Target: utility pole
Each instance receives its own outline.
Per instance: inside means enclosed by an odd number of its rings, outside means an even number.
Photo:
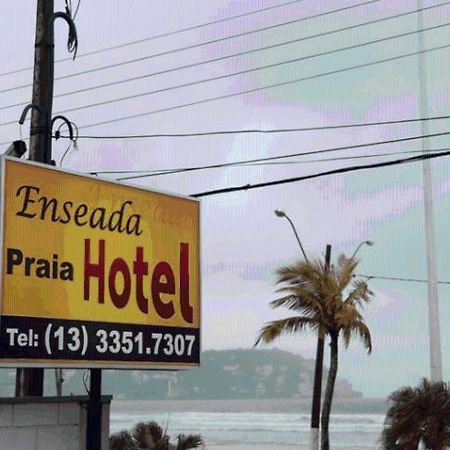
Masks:
[[[437,275],[435,251],[435,241],[432,176],[432,164],[430,160],[423,160],[422,164],[423,182],[424,207],[426,242],[428,285],[429,350],[430,358],[430,378],[432,382],[442,381],[442,359],[440,335],[440,327],[438,298]],[[428,116],[428,99],[426,71],[426,61],[424,39],[423,27],[422,6],[422,0],[417,0],[417,22],[419,46],[419,57],[418,66],[419,74],[420,108],[420,115],[423,118]],[[423,136],[429,134],[428,127],[428,121],[422,119],[421,124],[421,130]],[[422,149],[425,154],[427,148],[427,138],[422,138]]]
[[[310,446],[311,450],[319,450],[320,422],[321,396],[324,352],[324,338],[318,335],[314,375],[313,398],[312,402],[311,423]],[[327,244],[325,256],[325,267],[327,271],[330,267],[331,255],[331,245]]]
[[[33,82],[32,104],[36,107],[32,109],[30,133],[30,159],[34,161],[51,163],[51,124],[53,89],[53,24],[54,0],[37,0],[34,71]],[[43,396],[44,368],[19,368],[16,373],[16,396],[20,397],[27,396]]]

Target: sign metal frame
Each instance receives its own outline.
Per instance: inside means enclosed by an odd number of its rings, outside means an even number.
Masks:
[[[165,196],[187,200],[198,204],[198,227],[197,231],[198,261],[198,302],[197,306],[198,312],[198,327],[191,327],[198,332],[198,362],[189,362],[177,363],[149,361],[145,363],[129,361],[123,361],[105,360],[101,363],[90,360],[72,359],[74,360],[42,359],[38,360],[14,358],[10,359],[0,357],[0,368],[41,368],[86,369],[159,370],[178,371],[200,366],[202,342],[201,337],[202,304],[201,300],[202,292],[201,261],[201,203],[200,199],[162,190],[143,187],[120,181],[104,179],[94,175],[81,173],[28,160],[24,160],[0,154],[0,285],[0,328],[1,330],[2,319],[4,279],[4,265],[3,254],[5,242],[5,228],[4,224],[5,210],[5,199],[6,179],[5,174],[8,161],[15,163],[36,167],[42,169],[78,177],[87,180],[123,187],[134,190],[158,194]],[[126,322],[121,325],[126,326]]]

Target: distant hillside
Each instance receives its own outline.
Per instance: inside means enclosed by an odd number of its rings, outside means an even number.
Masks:
[[[202,353],[201,367],[184,371],[104,371],[102,392],[113,394],[115,399],[153,399],[157,400],[172,399],[239,399],[262,398],[307,398],[311,396],[314,370],[314,362],[288,352],[278,350],[238,349],[239,350],[207,351]],[[64,394],[84,394],[81,370],[65,370]],[[336,398],[361,398],[362,394],[353,390],[351,384],[339,378],[336,384]],[[50,394],[54,389],[54,375],[52,371],[46,371],[46,391]],[[8,381],[13,383],[15,371],[9,371]],[[324,381],[327,372],[325,368]],[[3,373],[2,380],[7,374]],[[3,388],[6,382],[2,381]]]

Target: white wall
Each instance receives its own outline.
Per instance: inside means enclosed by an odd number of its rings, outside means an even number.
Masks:
[[[42,398],[30,398],[26,399],[8,398],[0,399],[0,450],[85,450],[87,407],[87,397],[63,397],[59,399],[55,397],[44,397]],[[104,398],[103,405],[102,430],[102,450],[108,450],[110,398]]]

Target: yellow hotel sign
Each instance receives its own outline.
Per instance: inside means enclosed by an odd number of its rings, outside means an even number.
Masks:
[[[193,199],[156,192],[55,169],[51,167],[3,157],[1,161],[1,195],[2,247],[0,341],[0,366],[119,367],[183,366],[199,364],[200,335],[199,201]]]

